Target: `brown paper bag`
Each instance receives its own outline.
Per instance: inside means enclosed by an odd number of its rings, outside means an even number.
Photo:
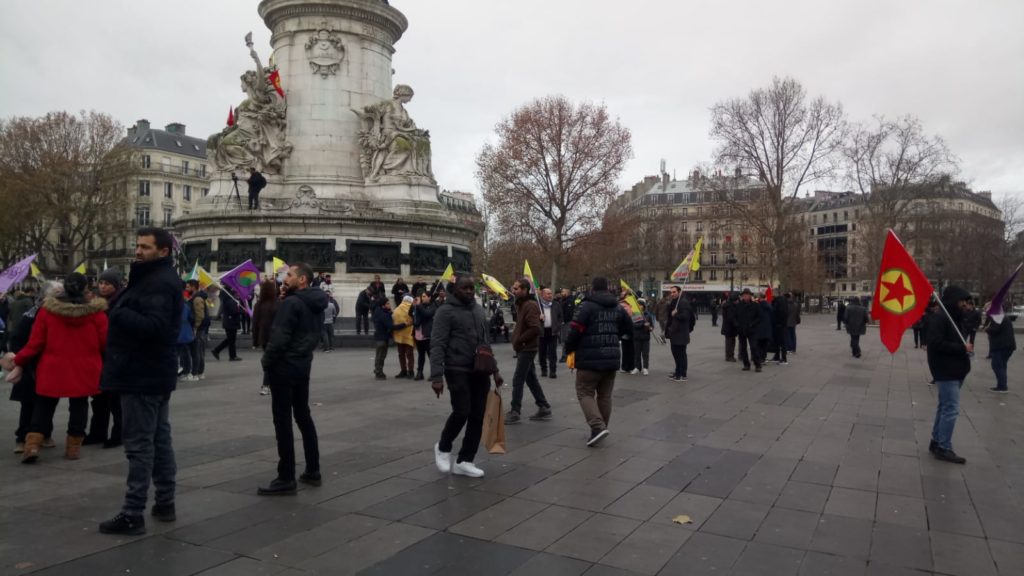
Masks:
[[[506,454],[504,420],[501,397],[497,389],[492,389],[488,396],[485,413],[483,421],[483,428],[482,439],[484,446],[490,454]]]

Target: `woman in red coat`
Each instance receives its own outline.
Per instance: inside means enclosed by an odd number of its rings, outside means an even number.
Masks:
[[[107,336],[108,321],[105,312],[108,303],[98,296],[89,301],[85,297],[86,279],[82,274],[73,273],[65,280],[63,295],[46,298],[38,314],[28,342],[12,360],[19,368],[36,358],[36,401],[22,462],[31,463],[38,458],[44,432],[50,424],[60,398],[69,398],[69,418],[65,458],[78,459],[86,431],[89,397],[99,393],[99,385]]]

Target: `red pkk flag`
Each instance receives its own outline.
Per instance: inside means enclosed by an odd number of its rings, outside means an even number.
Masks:
[[[890,228],[885,243],[879,273],[874,293],[871,311],[872,317],[879,320],[881,342],[891,353],[895,353],[900,346],[904,332],[922,317],[934,288],[892,230]]]
[[[269,74],[268,79],[269,81],[275,89],[278,94],[283,98],[286,97],[281,85],[281,80],[279,70],[275,69]]]
[[[233,107],[229,107],[229,115],[227,119],[227,127],[231,127],[235,125],[235,119],[233,111]]]
[[[772,287],[769,285],[766,290],[765,294],[765,298],[768,303],[772,303],[774,298]]]

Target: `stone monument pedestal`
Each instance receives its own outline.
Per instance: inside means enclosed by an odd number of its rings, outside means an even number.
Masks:
[[[290,263],[303,262],[332,276],[332,290],[344,316],[353,316],[356,295],[379,274],[388,288],[400,275],[410,285],[419,278],[432,283],[450,263],[458,273],[472,271],[470,247],[483,227],[475,207],[457,208],[465,202],[443,202],[432,173],[429,133],[417,127],[404,107],[414,96],[411,88],[402,84],[392,89],[392,53],[408,24],[401,12],[379,0],[262,0],[258,11],[272,34],[273,61],[264,67],[248,35],[245,42],[257,67],[241,76],[246,99],[236,107],[236,124],[211,137],[209,149],[218,172],[195,211],[174,223],[189,262],[198,261],[212,272],[223,272],[250,258],[269,273],[273,256]],[[249,211],[246,179],[250,166],[263,173],[268,183],[260,195],[261,210]],[[239,174],[237,198],[230,174]]]

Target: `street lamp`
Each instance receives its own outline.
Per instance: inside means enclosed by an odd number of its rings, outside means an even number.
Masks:
[[[647,279],[648,287],[648,294],[652,295],[652,298],[655,291],[654,285],[655,281],[655,277],[653,275],[649,275]]]
[[[734,281],[735,269],[737,262],[736,257],[735,259],[734,254],[730,253],[727,258],[726,263],[729,271],[730,283],[730,296],[734,290]]]

